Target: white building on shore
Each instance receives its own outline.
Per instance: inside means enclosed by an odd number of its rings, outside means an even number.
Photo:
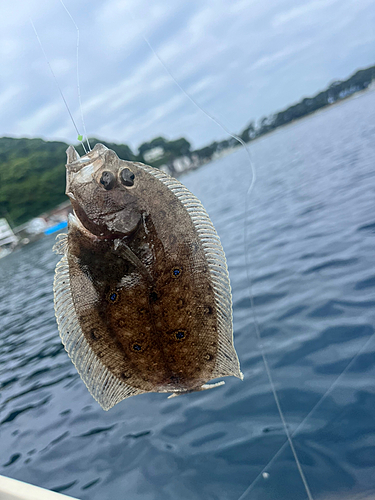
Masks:
[[[143,156],[146,162],[151,162],[157,160],[162,157],[164,153],[164,149],[161,147],[157,146],[152,149],[148,150],[149,151],[144,152]]]

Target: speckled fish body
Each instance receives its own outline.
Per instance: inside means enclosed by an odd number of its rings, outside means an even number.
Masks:
[[[210,388],[219,384],[206,384],[212,379],[231,375],[242,378],[236,353],[233,344],[231,294],[225,256],[216,232],[200,201],[179,182],[158,170],[143,164],[120,160],[114,152],[97,143],[93,150],[81,158],[72,146],[67,150],[67,189],[74,211],[69,219],[68,234],[61,237],[54,249],[63,256],[56,268],[54,287],[56,317],[62,342],[91,394],[105,410],[127,397],[147,392],[169,392],[175,395]]]

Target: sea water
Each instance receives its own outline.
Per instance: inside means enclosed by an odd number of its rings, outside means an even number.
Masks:
[[[54,316],[52,287],[54,270],[58,257],[51,252],[55,236],[48,236],[0,260],[0,474],[87,500],[133,499],[178,500],[206,499],[236,500],[240,497],[250,499],[305,499],[306,494],[284,432],[261,357],[254,325],[254,315],[260,330],[262,347],[267,357],[290,433],[314,498],[349,497],[375,490],[375,338],[373,339],[375,320],[375,93],[368,92],[273,132],[250,144],[258,179],[250,196],[247,192],[252,176],[247,156],[243,149],[184,176],[181,180],[202,200],[216,227],[226,251],[233,293],[235,342],[245,380],[227,378],[225,387],[168,400],[165,394],[146,394],[125,400],[106,413],[91,397],[61,345]],[[256,308],[251,310],[250,291]]]

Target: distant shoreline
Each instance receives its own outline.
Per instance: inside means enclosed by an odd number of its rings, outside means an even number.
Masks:
[[[334,107],[339,106],[345,103],[350,100],[358,98],[368,93],[375,92],[375,87],[373,88],[367,88],[352,94],[341,99],[316,110],[299,118],[297,118],[290,122],[286,123],[264,133],[264,134],[255,138],[250,142],[254,142],[259,139],[265,136],[277,131],[293,125],[311,117],[329,110]],[[243,147],[240,143],[238,148]]]
[[[339,106],[349,101],[349,100],[359,98],[363,96],[368,93],[375,92],[375,87],[373,88],[367,88],[363,90],[359,91],[340,100],[316,110],[310,113],[295,119],[292,121],[279,126],[260,135],[251,140],[246,146],[251,146],[251,144],[263,138],[279,131],[286,128],[294,125],[302,121],[318,114],[323,113],[330,110],[334,107]],[[212,163],[220,159],[244,148],[244,146],[238,142],[235,147],[228,149],[221,151],[223,152],[200,166],[204,166]],[[195,169],[187,169],[181,174],[188,174]]]
[[[65,191],[65,152],[68,146],[65,142],[36,139],[2,137],[0,141],[0,218],[5,218],[13,229],[44,213],[49,213],[66,200]],[[128,145],[111,143],[90,137],[91,147],[100,142],[113,151],[123,160],[142,162],[162,170],[175,177],[200,167],[241,147],[233,136],[219,142],[215,141],[201,149],[193,150],[190,143],[184,138],[169,140],[163,137],[157,137],[151,141],[141,144],[137,152],[133,152]],[[244,143],[249,143],[273,131],[341,103],[374,89],[375,85],[375,66],[357,71],[344,81],[334,81],[324,90],[311,97],[307,97],[283,110],[262,118],[256,123],[252,120],[238,136]]]

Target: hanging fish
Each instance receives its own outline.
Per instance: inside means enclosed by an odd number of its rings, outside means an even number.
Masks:
[[[146,165],[122,160],[102,144],[97,144],[94,149],[81,158],[71,145],[67,151],[67,193],[75,213],[69,217],[67,236],[62,234],[54,249],[63,256],[56,268],[54,284],[55,313],[63,344],[90,393],[106,411],[126,397],[148,392],[166,392],[175,395],[208,389],[225,383],[207,384],[211,379],[232,375],[243,379],[233,342],[231,292],[225,257],[218,235],[200,201],[178,181],[159,170]]]

